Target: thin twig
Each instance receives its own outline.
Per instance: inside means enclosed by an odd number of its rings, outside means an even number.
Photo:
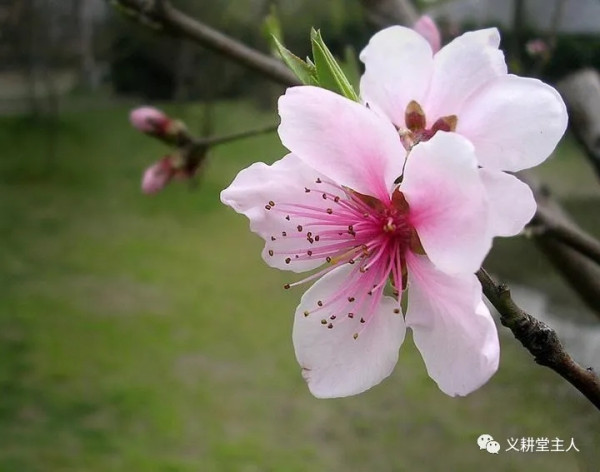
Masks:
[[[261,128],[223,135],[221,136],[214,136],[196,139],[195,142],[196,145],[210,147],[238,140],[265,134],[271,133],[277,130],[278,125],[270,125]]]
[[[285,86],[301,85],[296,77],[283,63],[271,56],[250,47],[206,25],[175,8],[169,1],[165,0],[155,3],[149,8],[144,6],[144,2],[137,0],[118,0],[119,4],[130,10],[137,12],[139,19],[148,19],[161,26],[163,30],[177,36],[183,37],[215,51],[243,65],[264,75],[272,80]]]
[[[532,239],[564,280],[590,309],[592,313],[600,317],[600,266],[592,260],[561,240],[553,236],[548,232],[531,232]],[[530,186],[534,194],[538,207],[535,218],[542,214],[546,215],[546,219],[552,225],[558,224],[571,228],[575,231],[582,232],[566,213],[557,201],[552,196],[548,190],[526,174],[520,174],[519,177]]]
[[[563,243],[574,249],[600,265],[600,242],[590,235],[586,233],[579,228],[565,224],[555,218],[545,208],[539,207],[534,218],[533,234],[539,237],[545,235]]]
[[[511,297],[509,288],[503,284],[497,284],[482,267],[476,274],[483,287],[484,294],[500,314],[502,324],[510,329],[518,341],[533,355],[536,362],[553,370],[574,386],[578,390],[595,406],[600,410],[600,380],[592,368],[584,368],[577,364],[565,350],[558,338],[556,332],[547,325],[525,312],[515,303]]]

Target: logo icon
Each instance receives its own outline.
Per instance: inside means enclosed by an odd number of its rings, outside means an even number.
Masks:
[[[478,447],[479,445],[480,450],[487,450],[488,453],[494,454],[498,454],[501,448],[499,443],[493,439],[492,435],[487,434],[483,434],[478,437],[477,441]]]

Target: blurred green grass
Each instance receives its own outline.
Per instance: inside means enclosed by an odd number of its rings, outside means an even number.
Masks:
[[[48,122],[23,118],[0,118],[0,140],[5,148],[0,163],[0,232],[0,470],[24,472],[59,471],[446,471],[450,470],[537,471],[598,471],[600,434],[596,411],[556,375],[538,366],[511,336],[504,334],[500,372],[483,388],[464,399],[447,398],[428,377],[410,338],[406,340],[395,374],[381,385],[358,397],[328,401],[311,398],[294,359],[291,337],[292,313],[302,291],[283,291],[282,285],[294,276],[267,268],[260,259],[260,239],[249,233],[245,219],[219,203],[219,193],[240,169],[257,160],[274,161],[285,152],[273,134],[221,146],[213,152],[197,189],[175,184],[156,197],[141,196],[138,186],[142,169],[167,151],[164,147],[128,128],[126,107],[112,109],[65,114],[57,125],[56,156],[48,158]],[[276,121],[276,116],[243,103],[223,103],[215,111],[216,133],[241,130]],[[504,453],[509,437],[575,438],[580,453]],[[203,112],[201,106],[171,106],[166,109],[199,128]],[[481,433],[489,433],[502,443],[502,452],[495,456],[479,450],[475,441]],[[575,159],[567,148],[551,165],[571,167]]]

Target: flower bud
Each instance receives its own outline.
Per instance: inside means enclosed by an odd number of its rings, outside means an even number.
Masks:
[[[547,43],[543,40],[538,38],[539,39],[534,39],[527,42],[525,46],[526,52],[532,57],[536,57],[545,56],[549,51],[549,47]]]
[[[419,19],[413,26],[413,29],[427,40],[429,43],[434,54],[441,49],[441,35],[439,30],[434,20],[430,17],[426,15],[422,15]]]
[[[170,156],[166,156],[146,169],[143,175],[141,188],[143,193],[148,194],[154,194],[159,192],[167,185],[174,175],[175,171],[172,165]]]
[[[130,121],[133,127],[142,132],[153,135],[162,136],[166,133],[171,123],[171,119],[161,111],[152,107],[140,107],[131,111],[130,116]]]

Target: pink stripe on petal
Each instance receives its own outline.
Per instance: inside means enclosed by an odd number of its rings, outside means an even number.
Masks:
[[[449,273],[473,273],[479,268],[491,246],[491,235],[488,231],[489,212],[486,193],[480,178],[472,145],[465,138],[453,133],[438,132],[430,141],[418,144],[411,152],[405,168],[404,180],[400,187],[410,207],[410,220],[417,232],[423,247],[431,260],[437,267]]]
[[[373,196],[383,201],[388,198],[395,179],[401,174],[405,153],[396,130],[390,122],[361,105],[327,90],[315,87],[303,86],[290,88],[279,100],[279,112],[281,119],[279,134],[283,144],[304,162],[338,184],[351,188],[361,193]]]

